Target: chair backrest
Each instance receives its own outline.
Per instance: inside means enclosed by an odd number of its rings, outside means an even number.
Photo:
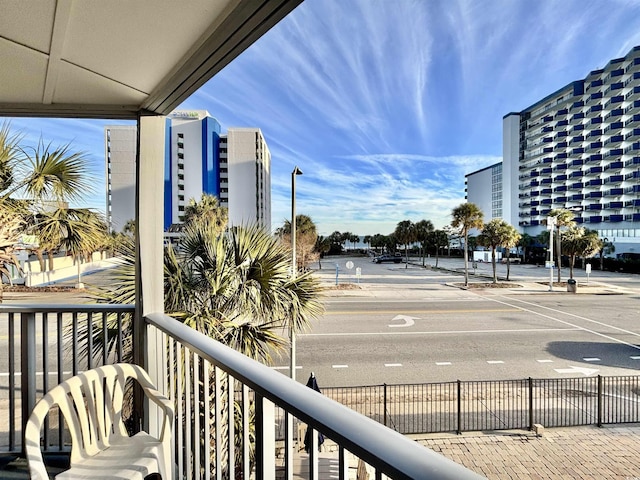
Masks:
[[[79,374],[63,382],[52,389],[36,404],[25,429],[25,441],[26,453],[32,472],[39,471],[43,479],[47,478],[40,449],[40,432],[46,416],[54,405],[58,405],[66,421],[72,440],[71,459],[72,465],[79,460],[92,456],[109,447],[115,437],[128,436],[122,417],[122,411],[125,386],[128,379],[133,378],[144,387],[152,387],[152,383],[144,369],[134,364],[116,364],[99,367]],[[38,462],[42,463],[42,469],[37,466]],[[32,460],[36,467],[32,470]]]

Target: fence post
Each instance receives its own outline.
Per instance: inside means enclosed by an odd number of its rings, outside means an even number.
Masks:
[[[532,377],[528,378],[529,401],[529,431],[533,430],[534,420],[534,416],[533,409],[534,405],[533,398],[533,381]]]
[[[597,381],[597,426],[602,428],[603,401],[602,380],[602,376],[598,374]]]
[[[457,379],[457,430],[456,434],[461,434],[462,432],[462,419],[461,404],[462,406],[461,397],[461,381]]]
[[[36,387],[36,350],[35,313],[21,313],[21,392],[22,434],[24,438],[25,427],[31,413],[35,405]],[[22,441],[22,448],[23,454],[25,454],[26,442]]]
[[[384,426],[388,426],[387,421],[388,421],[387,416],[387,385],[385,382],[383,385],[383,410]]]

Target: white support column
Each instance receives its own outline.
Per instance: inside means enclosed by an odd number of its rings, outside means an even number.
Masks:
[[[163,284],[163,254],[164,179],[165,141],[166,120],[165,116],[146,116],[140,115],[138,119],[137,157],[136,166],[136,319],[134,325],[134,361],[142,365],[148,372],[152,380],[162,392],[167,377],[165,355],[160,335],[146,327],[142,319],[147,315],[154,312],[163,312],[164,299]],[[159,432],[157,413],[147,405],[141,408],[147,413],[142,424],[152,435]]]

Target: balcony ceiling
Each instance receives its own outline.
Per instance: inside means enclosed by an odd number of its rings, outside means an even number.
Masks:
[[[1,0],[0,9],[0,116],[35,116],[133,119],[139,112],[164,115],[170,112],[297,6],[301,0],[121,0]]]

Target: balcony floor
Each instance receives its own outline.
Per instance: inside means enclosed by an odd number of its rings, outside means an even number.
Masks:
[[[546,429],[539,438],[532,432],[522,430],[503,432],[471,432],[460,435],[451,434],[415,435],[410,437],[430,448],[490,479],[507,478],[589,478],[608,479],[640,477],[640,466],[637,461],[640,456],[640,424],[611,425],[598,428],[594,426],[554,428]],[[0,457],[0,479],[27,479],[26,461],[14,457],[7,463],[8,457]],[[337,457],[336,451],[318,455],[325,458],[327,466],[333,462],[333,457]],[[320,479],[337,478],[337,472],[319,476]],[[356,471],[350,464],[349,479],[356,479]],[[296,464],[302,469],[304,451]],[[304,473],[296,478],[308,478]]]

